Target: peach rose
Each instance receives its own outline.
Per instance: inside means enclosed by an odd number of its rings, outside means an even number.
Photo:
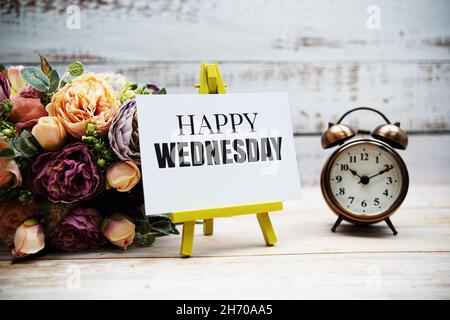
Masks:
[[[43,149],[47,151],[55,151],[60,149],[63,145],[67,137],[66,131],[63,126],[59,121],[57,117],[52,117],[48,116],[39,118],[38,123],[32,128],[32,133]]]
[[[9,119],[16,124],[16,130],[19,134],[23,130],[27,129],[31,130],[33,126],[37,123],[39,118],[48,115],[48,114],[41,102],[40,97],[41,93],[36,89],[29,86],[25,86],[19,90],[15,96],[11,98],[11,102],[13,106]]]
[[[10,187],[14,188],[20,185],[22,181],[22,177],[18,166],[14,159],[10,159],[0,158],[0,188]],[[0,138],[0,151],[6,148],[11,148],[9,144],[6,140]]]
[[[33,215],[36,211],[38,207],[37,207],[36,203],[32,201],[26,204],[24,204],[18,200],[16,200],[9,202],[5,203],[0,206],[0,241],[6,245],[12,244],[15,232],[19,225],[25,220]]]
[[[69,134],[79,139],[86,134],[86,125],[91,122],[96,126],[100,136],[106,134],[111,123],[119,108],[119,101],[113,88],[105,81],[94,74],[86,74],[76,78],[66,85],[53,95],[51,101],[47,106],[47,110],[50,116],[56,116]]]
[[[124,249],[133,243],[135,236],[135,225],[130,221],[128,217],[120,214],[114,214],[104,219],[102,225],[102,232],[105,237],[113,244]]]
[[[140,180],[141,176],[139,169],[135,163],[131,161],[117,161],[108,168],[106,173],[106,177],[108,185],[113,188],[120,192],[127,192],[131,190]]]
[[[14,248],[12,251],[13,256],[18,257],[24,257],[30,254],[36,253],[44,248],[45,244],[45,240],[44,229],[42,225],[35,219],[28,219],[18,227],[15,233],[14,238]]]
[[[24,68],[21,64],[20,66],[13,66],[9,67],[7,71],[7,75],[11,85],[11,96],[15,95],[16,92],[20,89],[26,85],[26,83],[23,79],[20,73],[20,71]]]

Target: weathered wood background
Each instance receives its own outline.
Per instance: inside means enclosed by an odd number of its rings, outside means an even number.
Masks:
[[[330,121],[335,120],[350,107],[364,105],[377,107],[411,133],[410,149],[403,153],[410,170],[412,182],[450,182],[450,170],[446,167],[450,161],[450,2],[446,0],[351,1],[237,0],[219,1],[215,0],[139,1],[124,0],[62,1],[0,0],[0,62],[7,65],[36,63],[38,53],[44,54],[53,63],[64,63],[77,59],[87,63],[90,70],[119,72],[140,82],[152,82],[166,86],[170,93],[195,92],[193,86],[198,79],[200,61],[219,61],[230,92],[288,91],[303,184],[317,184],[319,170],[328,153],[319,148],[319,135]],[[370,129],[380,122],[377,115],[361,114],[348,119],[353,125]],[[369,28],[367,22],[378,15],[380,29]],[[75,24],[79,8],[79,29]]]

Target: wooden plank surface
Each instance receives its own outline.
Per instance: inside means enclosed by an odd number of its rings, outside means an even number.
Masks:
[[[368,63],[360,62],[350,63],[336,62],[294,63],[266,62],[262,63],[250,62],[232,62],[222,61],[220,65],[222,76],[228,85],[228,93],[253,92],[288,91],[294,132],[299,133],[322,133],[329,121],[336,121],[346,111],[355,106],[372,106],[385,113],[393,122],[399,121],[405,130],[425,132],[444,131],[450,130],[450,112],[448,104],[450,100],[450,62],[417,63],[393,62],[388,63],[372,62]],[[167,87],[169,93],[197,93],[193,85],[199,81],[199,62],[153,62],[149,63],[118,63],[92,64],[87,67],[94,72],[121,72],[128,78],[145,83],[151,82]],[[375,114],[365,113],[358,113],[345,120],[356,128],[361,127],[373,129],[383,120]]]
[[[406,63],[402,62],[382,63],[377,62],[363,63],[359,62],[351,63],[324,63],[228,62],[224,61],[219,63],[222,75],[228,85],[228,93],[286,91],[289,97],[293,129],[296,134],[320,134],[326,129],[329,122],[337,121],[344,112],[356,106],[371,106],[385,113],[392,122],[401,122],[401,127],[410,132],[450,132],[450,110],[448,104],[450,100],[450,63]],[[170,94],[189,93],[198,93],[194,86],[199,80],[200,61],[196,62],[160,62],[87,64],[87,70],[94,72],[120,72],[129,79],[143,83],[153,83],[166,87]],[[384,121],[378,115],[360,111],[344,120],[355,128],[373,129]],[[67,66],[59,64],[61,71]]]
[[[132,259],[61,261],[41,261],[28,265],[2,266],[0,298],[5,299],[87,299],[97,298],[106,299],[450,299],[449,253],[391,253],[377,254],[371,253],[330,255],[300,255],[264,256],[174,259]],[[75,279],[76,273],[80,275],[79,282]]]
[[[449,168],[450,158],[450,148],[445,147],[450,145],[450,134],[444,134],[440,135],[409,135],[409,144],[407,150],[399,152],[407,165],[412,183],[441,183],[450,182],[450,172]],[[299,136],[294,139],[296,149],[298,166],[302,184],[305,185],[316,185],[319,183],[321,170],[326,160],[336,148],[325,150],[321,148],[319,136]]]
[[[76,57],[91,61],[136,60],[196,61],[202,59],[261,61],[292,61],[307,60],[311,61],[336,60],[356,61],[367,60],[426,60],[449,59],[449,27],[450,3],[445,0],[395,0],[379,0],[375,3],[370,0],[313,1],[307,0],[245,0],[177,0],[173,1],[157,0],[36,1],[16,0],[2,2],[0,13],[0,36],[9,44],[0,48],[0,60],[32,62],[35,52],[45,53],[52,59],[66,60]],[[380,20],[379,29],[367,28],[367,23],[373,13],[373,5],[377,5]],[[67,6],[77,4],[81,16],[79,28],[73,28],[73,11],[67,12]]]
[[[178,258],[180,236],[161,237],[150,249],[133,247],[126,251],[107,249],[97,252],[70,254],[52,254],[24,264],[11,264],[9,253],[3,250],[0,255],[0,298],[93,298],[97,296],[108,298],[266,298],[270,299],[283,298],[450,298],[450,195],[450,184],[418,184],[412,186],[405,204],[391,219],[400,233],[394,237],[383,223],[366,228],[361,228],[345,223],[333,234],[329,229],[336,218],[326,206],[317,187],[305,187],[302,201],[285,203],[285,211],[271,215],[279,241],[274,247],[265,247],[255,216],[216,219],[214,236],[201,236],[201,225],[197,225],[194,243],[194,257],[187,259]],[[80,275],[79,287],[73,284],[76,274]]]
[[[231,92],[288,91],[291,100],[294,131],[304,133],[321,132],[329,121],[334,120],[352,105],[375,105],[410,131],[450,131],[449,92],[450,49],[450,2],[443,0],[422,1],[384,0],[375,2],[380,14],[380,29],[369,29],[366,24],[371,14],[366,11],[375,3],[369,0],[321,1],[274,0],[228,1],[192,0],[178,1],[108,0],[75,2],[80,11],[80,29],[67,28],[67,23],[72,15],[65,13],[71,1],[17,1],[6,1],[0,10],[0,37],[4,45],[0,46],[0,63],[31,63],[37,61],[37,52],[46,55],[50,62],[79,60],[95,63],[88,67],[94,71],[120,71],[132,79],[144,82],[153,82],[167,86],[170,93],[193,92],[192,85],[198,81],[199,65],[202,60],[220,61],[223,76]],[[356,125],[363,124],[360,116],[350,120]],[[370,128],[379,119],[368,117]]]

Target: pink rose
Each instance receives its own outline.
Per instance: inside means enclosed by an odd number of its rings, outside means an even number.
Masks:
[[[40,91],[34,88],[29,86],[25,86],[18,91],[16,95],[11,98],[11,102],[13,106],[10,116],[10,120],[16,124],[16,130],[19,134],[24,129],[31,130],[38,121],[39,117],[47,116],[48,114],[40,100]]]
[[[15,232],[18,227],[23,221],[32,216],[36,211],[38,207],[37,207],[36,203],[32,201],[26,204],[24,204],[18,200],[15,200],[10,202],[4,203],[0,205],[0,241],[6,245],[12,244]]]
[[[107,182],[109,186],[115,189],[120,192],[127,192],[131,190],[141,179],[141,174],[138,167],[134,162],[130,161],[117,161],[108,168],[106,174]]]
[[[10,159],[0,158],[0,188],[10,187],[14,188],[20,185],[22,181],[22,177],[18,166],[14,159]],[[12,148],[7,141],[3,139],[0,139],[0,151],[7,148]]]
[[[45,244],[45,239],[43,226],[35,219],[28,219],[21,224],[18,228],[15,233],[14,240],[14,248],[12,251],[13,256],[18,257],[23,257],[32,254],[36,253],[44,248]]]
[[[20,89],[26,85],[26,83],[23,79],[20,73],[20,71],[25,67],[21,66],[11,66],[7,71],[7,75],[9,80],[11,84],[11,96],[15,95]]]
[[[133,243],[135,236],[135,226],[129,219],[129,218],[121,214],[114,214],[104,219],[102,225],[102,232],[105,237],[113,244],[124,249],[125,249]]]

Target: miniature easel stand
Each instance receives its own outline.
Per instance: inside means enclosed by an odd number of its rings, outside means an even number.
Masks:
[[[195,224],[196,220],[204,220],[203,227],[203,231],[204,235],[213,235],[214,218],[225,217],[229,217],[247,214],[256,214],[265,242],[269,246],[275,244],[277,240],[268,212],[284,210],[282,202],[267,203],[227,207],[201,210],[197,210],[178,212],[173,212],[170,216],[173,223],[183,223],[183,227],[180,254],[185,257],[192,256]],[[200,94],[226,94],[226,86],[223,82],[217,63],[211,64],[202,63],[200,74],[200,83],[196,85]]]

